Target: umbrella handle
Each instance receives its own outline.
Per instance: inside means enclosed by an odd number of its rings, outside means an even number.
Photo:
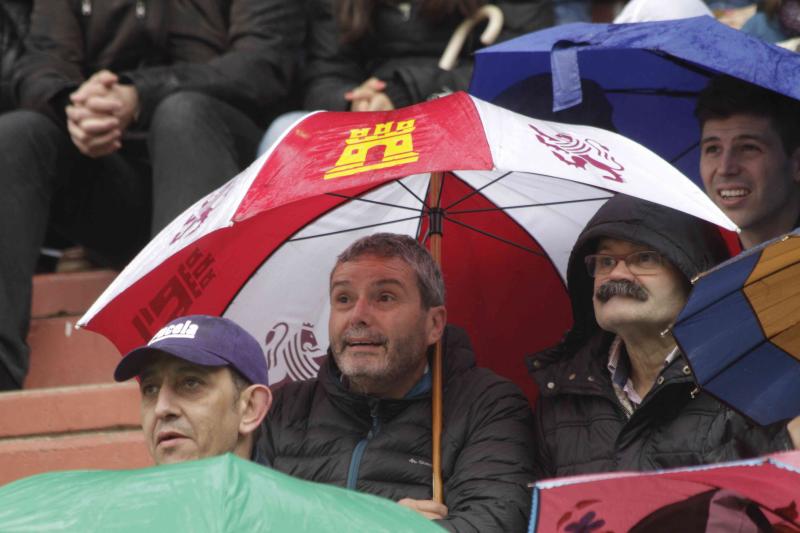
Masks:
[[[485,45],[492,44],[498,37],[502,29],[504,19],[504,15],[500,8],[494,5],[488,4],[478,9],[472,16],[462,21],[454,31],[439,61],[439,67],[443,70],[450,70],[455,67],[459,55],[468,35],[476,25],[484,19],[488,20],[487,26],[480,36],[480,41]]]
[[[443,421],[443,387],[442,342],[440,338],[435,346],[432,368],[432,389],[431,393],[432,419],[432,487],[433,501],[444,504],[443,483],[441,469],[441,437]],[[431,172],[430,195],[435,208],[439,208],[443,176],[443,172]],[[442,239],[441,229],[430,234],[430,252],[435,263],[441,267],[442,259],[441,245]]]

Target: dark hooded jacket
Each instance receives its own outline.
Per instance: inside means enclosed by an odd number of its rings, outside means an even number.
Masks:
[[[478,39],[480,28],[473,31],[462,50],[456,67],[446,72],[439,68],[438,63],[454,31],[463,19],[460,13],[454,13],[434,22],[420,13],[420,1],[374,0],[371,16],[371,30],[354,42],[343,43],[335,14],[336,0],[309,0],[308,64],[304,70],[305,97],[304,108],[311,110],[348,110],[350,103],[343,98],[345,92],[355,88],[372,76],[387,82],[385,92],[396,108],[421,102],[438,93],[467,89],[473,66],[472,54],[481,45]],[[499,0],[492,3],[498,6],[504,13],[504,27],[497,41],[505,40],[552,25],[554,19],[551,3],[541,0]]]
[[[380,399],[352,393],[342,383],[341,374],[329,354],[315,380],[290,383],[277,390],[259,442],[257,457],[276,469],[300,478],[342,486],[396,500],[407,498],[431,500],[431,410],[430,387],[415,387],[407,397],[399,400]],[[470,343],[462,330],[447,326],[444,343],[442,466],[445,504],[449,510],[448,518],[437,523],[451,531],[487,533],[525,531],[530,503],[530,491],[527,486],[532,480],[532,421],[528,403],[517,387],[488,370],[476,367]]]
[[[606,237],[643,244],[663,254],[690,280],[725,257],[721,236],[714,227],[696,218],[662,206],[618,194],[607,202],[590,221],[578,239],[569,260],[567,279],[573,307],[574,325],[561,344],[529,358],[529,366],[542,394],[535,409],[536,460],[539,477],[553,477],[605,471],[647,470],[704,464],[749,457],[793,448],[784,423],[765,428],[752,425],[744,418],[698,388],[685,358],[681,354],[664,368],[638,408],[628,418],[614,391],[607,365],[613,334],[600,329],[595,320],[592,302],[593,282],[586,271],[583,258],[595,251],[599,238]]]
[[[196,0],[192,2],[169,0],[41,0],[34,2],[25,51],[15,64],[14,91],[19,106],[45,113],[60,124],[65,125],[64,109],[70,93],[96,72],[105,68],[120,75],[122,80],[135,86],[139,95],[139,127],[146,126],[155,108],[166,96],[179,91],[196,91],[211,95],[250,115],[255,122],[263,122],[274,106],[287,96],[303,32],[302,10],[299,2],[279,0]]]

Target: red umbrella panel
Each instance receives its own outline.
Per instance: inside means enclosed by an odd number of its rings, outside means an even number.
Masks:
[[[800,532],[799,508],[800,496],[800,452],[788,452],[756,459],[688,468],[641,473],[629,472],[569,477],[538,482],[535,486],[529,533],[604,533],[678,531],[686,532],[725,531],[771,531]],[[764,529],[755,529],[759,520]]]
[[[555,343],[569,325],[569,305],[563,281],[569,252],[584,224],[609,197],[619,191],[680,209],[731,229],[736,228],[693,183],[651,152],[622,136],[596,128],[564,125],[527,118],[459,93],[430,102],[383,113],[316,113],[299,122],[272,149],[241,174],[193,206],[160,233],[120,275],[79,322],[109,337],[123,353],[144,342],[171,318],[190,313],[222,314],[239,322],[261,342],[269,362],[271,383],[314,377],[327,343],[328,278],[337,254],[361,236],[380,231],[402,232],[426,242],[433,229],[442,234],[442,262],[447,285],[449,321],[466,328],[473,340],[479,364],[495,369],[533,393],[523,366],[523,355]],[[443,172],[441,195],[430,193],[431,173]]]

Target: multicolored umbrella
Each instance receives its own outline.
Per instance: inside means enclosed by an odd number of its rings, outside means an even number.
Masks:
[[[338,254],[359,237],[382,230],[411,235],[425,242],[439,242],[448,296],[449,322],[465,327],[474,341],[478,363],[512,379],[534,396],[523,362],[524,354],[554,344],[569,326],[569,304],[563,280],[571,247],[587,221],[609,197],[618,191],[667,205],[729,228],[736,227],[695,185],[652,152],[621,136],[599,129],[533,120],[459,93],[388,113],[314,113],[297,124],[267,153],[237,177],[193,206],[160,233],[117,278],[78,323],[109,338],[123,353],[143,342],[174,316],[196,313],[223,315],[238,322],[264,344],[272,384],[313,377],[325,352],[328,316],[328,278]],[[437,364],[434,360],[434,406],[436,401]]]
[[[673,334],[688,359],[699,385],[705,390],[759,424],[766,425],[800,415],[800,283],[800,229],[753,248],[701,275],[695,283],[687,303],[673,327]]]
[[[228,454],[207,459],[135,470],[101,471],[73,471],[42,474],[19,480],[0,488],[0,528],[5,533],[19,533],[32,531],[134,533],[149,531],[155,532],[238,533],[242,532],[263,533],[305,532],[310,533],[361,531],[391,533],[442,532],[441,528],[420,515],[389,500],[336,487],[300,480]]]
[[[769,531],[800,532],[798,512],[800,477],[800,452],[788,452],[763,458],[704,466],[642,473],[628,472],[579,476],[540,481],[535,484],[529,533],[601,533],[644,532],[653,533],[679,531],[684,533],[730,531]],[[733,528],[732,524],[751,524],[750,529]],[[772,528],[757,530],[754,525],[760,522]]]
[[[626,24],[569,24],[537,31],[477,51],[470,93],[480,98],[531,116],[552,119],[554,110],[562,110],[562,121],[612,128],[652,150],[699,183],[699,125],[693,113],[697,95],[715,75],[726,74],[800,100],[800,55],[729,27],[706,16],[686,19]]]

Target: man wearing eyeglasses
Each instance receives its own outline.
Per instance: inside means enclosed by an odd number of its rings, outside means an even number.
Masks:
[[[712,463],[792,449],[800,439],[792,436],[785,423],[763,428],[756,426],[698,389],[687,362],[668,329],[686,302],[693,277],[722,260],[726,254],[720,235],[713,226],[684,213],[619,194],[607,202],[587,224],[577,241],[569,260],[567,279],[575,323],[560,345],[531,357],[529,363],[541,393],[535,412],[536,460],[539,477],[553,477],[614,470],[647,470]]]

